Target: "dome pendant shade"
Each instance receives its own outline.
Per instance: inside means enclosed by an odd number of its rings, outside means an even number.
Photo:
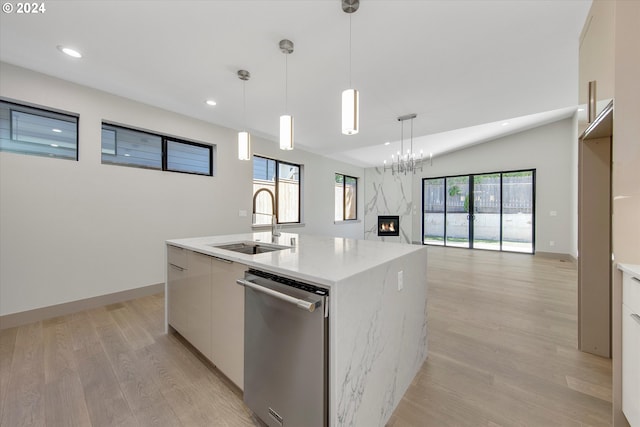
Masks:
[[[238,160],[250,160],[251,156],[251,148],[250,135],[247,131],[238,132]]]
[[[294,128],[293,117],[289,115],[281,115],[280,118],[280,149],[285,150],[292,150],[294,147]]]
[[[342,92],[342,133],[346,135],[353,135],[359,133],[359,92],[354,89],[347,89]]]

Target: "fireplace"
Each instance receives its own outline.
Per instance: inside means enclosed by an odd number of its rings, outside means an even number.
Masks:
[[[399,236],[399,216],[378,216],[378,236]]]

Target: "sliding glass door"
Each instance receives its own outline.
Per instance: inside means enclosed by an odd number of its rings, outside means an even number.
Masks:
[[[470,231],[469,226],[470,222],[469,207],[470,197],[469,176],[459,176],[446,178],[446,188],[445,241],[445,246],[469,247],[470,239]]]
[[[423,244],[530,253],[534,253],[535,185],[535,170],[527,170],[431,178],[423,178]]]
[[[434,245],[444,245],[445,206],[444,187],[444,178],[437,178],[433,179],[425,179],[423,182],[423,219],[424,243]]]
[[[473,248],[493,250],[501,250],[501,227],[500,223],[501,201],[501,173],[473,175],[473,213],[471,217],[473,226]]]
[[[503,250],[517,252],[534,253],[534,247],[534,171],[519,171],[515,172],[503,173],[503,184],[502,188],[503,196],[502,232],[503,236],[502,241]]]

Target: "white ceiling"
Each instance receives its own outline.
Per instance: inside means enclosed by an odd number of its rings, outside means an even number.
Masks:
[[[361,95],[361,132],[349,137],[340,133],[340,94],[349,85],[348,62],[349,16],[342,11],[340,0],[91,1],[49,0],[45,12],[37,15],[0,14],[0,60],[235,129],[243,126],[242,83],[235,74],[240,69],[250,70],[251,78],[246,84],[247,126],[253,134],[277,141],[279,116],[284,113],[285,55],[279,51],[278,42],[285,37],[293,41],[296,49],[288,58],[288,110],[295,118],[295,146],[360,165],[379,165],[399,148],[400,125],[396,117],[414,112],[414,149],[438,154],[572,115],[577,100],[578,38],[592,0],[386,0],[361,0],[360,8],[352,17],[352,83]],[[85,55],[78,61],[58,52],[57,45],[73,46]],[[203,103],[210,97],[219,104],[212,108]]]

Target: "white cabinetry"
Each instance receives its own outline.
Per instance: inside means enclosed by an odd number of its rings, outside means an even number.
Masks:
[[[167,245],[167,322],[208,359],[238,387],[243,388],[244,360],[244,288],[235,283],[236,279],[242,278],[247,266],[174,246]]]
[[[596,115],[600,113],[602,109],[614,96],[615,50],[615,3],[610,1],[601,1],[597,0],[593,2],[580,37],[579,54],[579,103],[585,105],[589,102],[589,81],[596,81],[596,91],[595,98],[597,102]],[[579,134],[586,128],[586,123],[580,123]]]
[[[232,381],[243,390],[244,372],[244,288],[236,284],[236,279],[242,278],[247,266],[213,257],[212,268],[212,311],[211,334],[212,346],[211,361]]]
[[[205,356],[210,359],[211,357],[211,339],[210,328],[212,316],[211,314],[212,310],[211,299],[212,292],[211,285],[211,268],[212,262],[210,257],[193,251],[187,251],[187,274],[186,285],[184,286],[185,292],[187,324],[188,332],[184,337]]]
[[[187,250],[185,249],[167,245],[167,305],[168,323],[184,336],[188,335],[187,324],[187,310],[185,297],[186,295],[185,288],[187,275],[186,270],[187,265],[186,256]]]
[[[640,426],[640,277],[635,277],[625,272],[623,278],[622,337],[622,410],[631,426]]]
[[[167,245],[168,323],[204,355],[210,359],[211,353],[211,336],[210,332],[211,316],[211,257],[181,248]]]

